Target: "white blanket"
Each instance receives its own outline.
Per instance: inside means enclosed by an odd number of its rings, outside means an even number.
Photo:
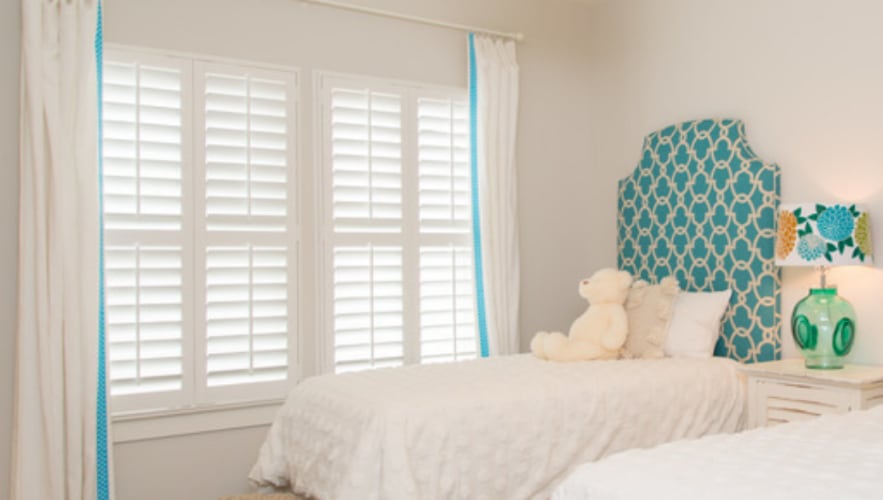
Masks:
[[[807,421],[760,429],[744,433],[668,444],[652,450],[627,451],[599,462],[581,466],[555,491],[554,500],[706,500],[801,500],[814,499],[869,500],[883,498],[883,405],[871,410],[841,415],[831,415]]]
[[[739,430],[743,420],[743,385],[734,361],[718,358],[703,360],[674,359],[559,363],[540,361],[528,354],[447,364],[417,366],[308,378],[294,388],[272,426],[249,478],[259,486],[284,487],[323,499],[508,499],[545,498],[573,466],[623,449],[652,446],[676,439]]]

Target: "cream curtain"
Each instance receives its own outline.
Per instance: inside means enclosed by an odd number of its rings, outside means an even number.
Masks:
[[[20,165],[19,293],[11,495],[12,500],[93,500],[96,496],[96,407],[98,314],[99,208],[97,149],[97,88],[95,42],[98,0],[22,0],[22,59]]]
[[[484,310],[479,302],[479,324],[484,323],[482,349],[487,354],[511,354],[519,352],[519,329],[518,325],[520,282],[517,216],[515,144],[516,140],[519,85],[519,73],[514,42],[470,34],[470,86],[473,129],[473,175],[477,180],[479,237],[477,242],[480,246],[478,266],[481,275],[479,296],[483,290]]]

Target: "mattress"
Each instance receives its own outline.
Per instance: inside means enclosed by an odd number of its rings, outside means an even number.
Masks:
[[[563,482],[552,497],[556,500],[635,500],[639,499],[670,500],[714,499],[719,500],[801,500],[820,498],[859,500],[883,498],[883,405],[873,409],[840,415],[830,415],[806,421],[759,429],[735,435],[719,436],[667,444],[655,449],[626,451],[598,462],[582,466]]]
[[[294,388],[269,431],[249,478],[260,487],[279,487],[323,499],[405,499],[482,498],[505,499],[546,498],[573,466],[628,448],[653,446],[671,440],[739,430],[743,423],[744,387],[735,362],[724,358],[599,361],[566,363],[543,362],[528,354],[435,365],[423,365],[308,378]]]

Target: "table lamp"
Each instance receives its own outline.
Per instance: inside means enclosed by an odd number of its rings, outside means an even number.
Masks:
[[[851,350],[856,335],[856,318],[854,309],[847,301],[838,295],[836,287],[827,283],[826,272],[830,266],[872,264],[872,253],[869,214],[857,205],[804,203],[800,204],[782,204],[779,212],[776,245],[776,263],[780,266],[814,266],[820,270],[820,287],[810,289],[810,293],[796,304],[791,317],[791,329],[794,340],[804,357],[806,368],[827,369],[843,368],[845,357]]]

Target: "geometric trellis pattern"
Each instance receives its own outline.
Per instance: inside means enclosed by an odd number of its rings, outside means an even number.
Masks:
[[[729,288],[733,291],[731,302],[723,321],[721,336],[714,353],[746,363],[777,359],[781,356],[779,296],[780,278],[775,262],[775,230],[779,193],[779,166],[761,161],[746,142],[743,124],[737,120],[700,120],[670,126],[646,136],[640,162],[632,174],[619,182],[617,237],[618,267],[652,283],[673,274],[684,291],[717,291]]]

